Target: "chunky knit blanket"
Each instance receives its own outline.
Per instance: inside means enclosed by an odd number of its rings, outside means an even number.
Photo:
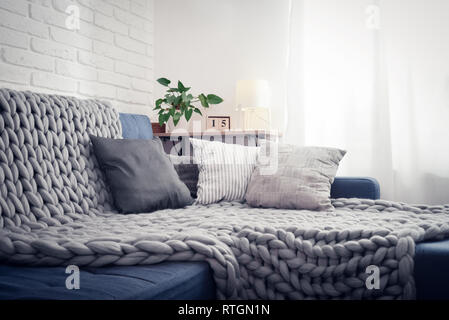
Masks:
[[[116,138],[122,136],[118,113],[103,103],[96,101],[82,101],[74,98],[44,95],[0,89],[0,263],[36,266],[52,266],[71,265],[97,267],[109,265],[145,265],[168,261],[207,261],[212,268],[219,298],[270,299],[375,299],[379,298],[410,299],[415,297],[413,271],[415,243],[423,241],[449,238],[449,206],[411,206],[401,203],[354,199],[338,199],[332,201],[337,210],[330,212],[317,212],[251,208],[241,203],[222,203],[205,206],[193,206],[176,210],[163,210],[149,214],[121,215],[114,212],[110,195],[90,145],[89,134]],[[380,288],[372,290],[365,285],[367,266],[377,266],[380,271]]]

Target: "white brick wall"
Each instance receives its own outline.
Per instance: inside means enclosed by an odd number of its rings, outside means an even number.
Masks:
[[[153,93],[153,0],[0,0],[0,86],[14,89],[77,96],[83,98],[97,98],[109,101],[120,111],[152,115]],[[69,16],[65,11],[69,5],[76,5],[80,10],[80,30],[73,31],[66,27],[66,21]]]

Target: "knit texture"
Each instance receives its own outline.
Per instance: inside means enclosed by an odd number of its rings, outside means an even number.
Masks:
[[[415,243],[423,241],[449,238],[449,206],[414,206],[381,200],[339,199],[331,201],[336,211],[328,212],[250,208],[246,204],[225,202],[204,206],[190,206],[184,209],[158,211],[150,214],[122,215],[112,212],[111,199],[103,177],[91,149],[88,134],[107,137],[120,137],[120,127],[117,112],[101,102],[7,90],[1,89],[0,94],[0,263],[36,266],[58,266],[71,265],[97,267],[112,265],[147,265],[167,261],[207,261],[211,266],[216,284],[218,298],[269,299],[411,299],[415,297],[413,271]],[[379,266],[381,278],[379,290],[369,290],[365,285],[366,267],[372,265]]]
[[[1,210],[0,227],[18,227],[27,225],[31,229],[70,222],[74,216],[86,214],[91,215],[106,210],[110,210],[112,201],[103,176],[92,150],[89,134],[113,138],[121,137],[121,129],[118,112],[98,101],[76,99],[68,97],[54,96],[0,89],[0,204]]]

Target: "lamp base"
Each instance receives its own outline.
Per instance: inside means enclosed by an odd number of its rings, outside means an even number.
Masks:
[[[270,113],[269,109],[265,108],[245,108],[243,114],[244,121],[243,130],[270,130]]]

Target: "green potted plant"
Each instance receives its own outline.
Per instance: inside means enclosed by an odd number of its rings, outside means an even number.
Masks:
[[[161,78],[156,81],[167,88],[166,93],[163,98],[161,98],[156,101],[154,110],[158,112],[158,117],[159,125],[162,126],[167,123],[170,128],[171,121],[175,128],[184,116],[186,123],[190,120],[194,112],[202,116],[201,110],[196,105],[200,102],[201,107],[206,109],[210,107],[210,105],[216,105],[221,103],[225,100],[218,96],[213,94],[202,94],[195,96],[188,92],[192,89],[186,86],[180,81],[178,81],[177,87],[170,87],[171,81],[165,78]]]

